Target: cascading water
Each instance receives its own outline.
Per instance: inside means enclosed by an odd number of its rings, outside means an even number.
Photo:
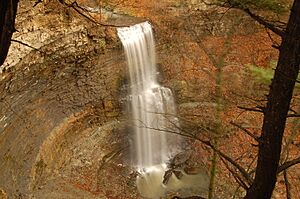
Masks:
[[[174,156],[181,151],[182,141],[182,137],[176,134],[178,127],[175,105],[172,93],[170,89],[160,86],[157,80],[157,73],[155,55],[155,45],[151,26],[147,21],[130,27],[118,28],[118,34],[124,47],[129,69],[131,94],[130,92],[130,106],[132,122],[132,129],[133,129],[131,146],[131,159],[140,174],[137,178],[137,187],[141,195],[146,198],[156,199],[161,198],[171,193],[176,193],[182,196],[191,196],[197,194],[205,193],[208,189],[208,177],[205,172],[200,171],[195,175],[189,175],[183,170],[176,170],[182,173],[182,177],[177,177],[173,174],[169,175],[168,181],[164,181],[168,169],[167,164],[168,160]]]
[[[147,21],[133,26],[121,28],[118,29],[118,34],[124,47],[125,52],[129,69],[131,94],[130,95],[131,104],[130,108],[132,116],[133,126],[133,134],[131,147],[132,159],[135,166],[140,170],[146,170],[155,165],[163,165],[173,155],[179,151],[181,140],[180,136],[170,133],[170,131],[175,131],[178,124],[175,114],[176,114],[174,101],[172,93],[170,89],[160,86],[157,80],[157,74],[155,52],[155,44],[151,26]]]

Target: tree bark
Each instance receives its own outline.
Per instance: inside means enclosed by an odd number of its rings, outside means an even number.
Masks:
[[[282,38],[278,63],[270,88],[267,105],[264,111],[264,117],[261,137],[260,138],[261,141],[259,146],[258,159],[255,177],[253,184],[249,188],[245,197],[247,199],[270,199],[277,180],[277,171],[279,163],[281,151],[282,141],[284,131],[288,112],[295,84],[299,70],[300,58],[300,0],[295,0],[292,7],[290,16],[284,36]]]
[[[11,39],[12,35],[15,30],[15,19],[17,11],[18,0],[1,0],[0,7],[0,66],[3,64],[7,56],[11,41]]]

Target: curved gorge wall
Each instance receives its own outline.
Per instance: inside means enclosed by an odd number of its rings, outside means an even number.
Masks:
[[[197,123],[196,128],[200,126],[213,126],[215,107],[215,81],[207,74],[207,70],[214,75],[216,71],[203,51],[197,44],[197,38],[190,34],[189,28],[195,28],[199,32],[203,42],[209,49],[220,54],[219,47],[224,45],[224,35],[220,34],[223,30],[227,30],[233,17],[225,18],[227,23],[218,24],[219,17],[204,20],[198,13],[190,20],[187,15],[191,9],[181,1],[171,1],[161,2],[158,6],[157,1],[140,0],[138,4],[133,1],[124,1],[124,5],[106,13],[101,17],[113,26],[101,26],[95,24],[78,14],[71,8],[62,5],[57,1],[45,1],[32,8],[37,0],[24,0],[20,2],[14,39],[30,45],[31,47],[16,42],[12,44],[9,56],[5,64],[1,67],[0,84],[0,197],[21,198],[138,198],[134,181],[134,175],[122,160],[127,154],[126,138],[127,134],[126,123],[127,118],[124,114],[122,101],[127,71],[122,47],[116,36],[115,25],[131,23],[145,17],[153,23],[156,36],[159,66],[161,73],[161,82],[176,92],[180,116]],[[276,54],[270,48],[270,41],[257,30],[242,30],[233,37],[234,54],[243,55],[238,58],[228,57],[228,63],[234,63],[225,69],[224,78],[224,98],[236,102],[242,100],[230,97],[232,92],[239,89],[245,92],[244,83],[250,79],[242,72],[243,64],[251,62],[264,63],[270,61]],[[94,1],[78,0],[79,5],[90,7]],[[254,49],[250,47],[256,45],[258,38],[262,44]],[[201,162],[208,162],[208,156],[202,157]],[[194,130],[193,124],[188,124],[186,128]],[[202,5],[191,10],[201,10]],[[201,117],[195,117],[191,114],[201,114]],[[196,150],[204,152],[197,145]],[[225,118],[230,118],[230,114],[225,114]],[[96,19],[102,18],[94,13]],[[112,15],[115,11],[118,15]]]

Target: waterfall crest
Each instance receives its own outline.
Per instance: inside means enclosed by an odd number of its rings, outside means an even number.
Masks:
[[[177,132],[178,122],[176,116],[176,110],[173,95],[170,89],[160,86],[157,80],[157,76],[158,72],[156,67],[155,44],[151,24],[147,22],[128,27],[118,28],[117,30],[125,51],[129,71],[130,81],[130,110],[132,121],[132,128],[131,159],[134,165],[139,169],[151,168],[151,166],[164,164],[169,158],[180,150],[181,140],[180,136],[170,132]]]

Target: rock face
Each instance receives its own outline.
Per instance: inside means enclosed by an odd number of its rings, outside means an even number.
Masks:
[[[125,126],[127,117],[124,113],[124,86],[127,80],[127,71],[122,48],[116,36],[115,26],[131,24],[146,19],[153,24],[156,36],[161,82],[172,89],[177,97],[180,117],[198,122],[197,127],[188,123],[187,128],[192,131],[214,126],[215,100],[215,81],[211,76],[216,74],[216,70],[203,50],[197,44],[198,36],[210,51],[221,54],[219,47],[224,45],[225,36],[221,34],[224,30],[228,33],[231,26],[229,22],[234,16],[224,17],[227,21],[220,23],[218,18],[208,19],[197,13],[193,16],[187,14],[206,9],[196,1],[165,1],[158,3],[154,0],[126,1],[111,1],[107,4],[101,4],[102,1],[78,0],[76,5],[67,0],[65,6],[58,1],[46,0],[34,6],[37,0],[24,0],[20,2],[16,25],[17,32],[13,36],[14,40],[8,57],[0,73],[0,198],[44,198],[48,199],[73,198],[138,198],[133,176],[129,175],[131,169],[122,163],[127,154],[127,131]],[[241,60],[228,56],[226,60],[228,67],[224,68],[224,93],[224,99],[232,99],[229,95],[231,91],[240,89],[248,76],[241,72],[243,64],[253,61],[260,63],[268,62],[277,54],[272,51],[265,53],[271,43],[256,30],[240,29],[238,36],[233,37],[233,54],[242,54]],[[257,38],[261,39],[262,44],[254,50],[249,47],[257,43]],[[247,47],[238,49],[241,43]],[[74,6],[81,11],[81,15],[75,10]],[[208,160],[207,156],[197,162]],[[193,28],[200,34],[194,35]],[[255,35],[248,36],[249,31]],[[95,18],[96,24],[90,20]],[[200,113],[202,117],[194,117]],[[199,129],[199,124],[205,127]]]
[[[126,175],[122,176],[119,171],[126,172],[122,165],[115,164],[120,158],[126,151],[126,144],[123,140],[126,135],[121,121],[122,109],[120,90],[124,80],[124,60],[120,46],[115,39],[113,30],[108,27],[102,27],[95,25],[80,17],[70,9],[64,7],[57,2],[47,2],[38,5],[32,10],[35,1],[21,1],[17,24],[18,31],[13,38],[32,47],[25,46],[19,43],[14,43],[1,75],[0,144],[0,179],[1,197],[20,198],[109,198],[116,196],[125,198],[135,193],[126,185],[130,180]],[[117,186],[112,187],[102,183],[106,181]],[[112,157],[115,163],[111,162]]]
[[[12,197],[16,194],[25,197],[41,198],[40,194],[44,195],[46,188],[47,198],[77,198],[78,191],[64,195],[52,195],[63,190],[61,186],[66,185],[66,190],[73,190],[72,187],[77,186],[83,189],[92,189],[87,192],[97,192],[97,173],[101,172],[99,168],[105,155],[110,154],[115,151],[123,152],[120,145],[123,134],[119,134],[122,126],[120,121],[121,109],[119,93],[121,82],[123,78],[121,64],[106,57],[94,53],[93,57],[84,56],[85,61],[80,63],[80,58],[67,61],[63,58],[57,58],[53,61],[31,64],[26,64],[26,56],[11,76],[6,76],[1,83],[1,123],[0,154],[1,160],[0,173],[1,177],[0,186]],[[93,196],[86,196],[82,193],[85,199]],[[93,183],[95,188],[89,187]],[[32,59],[31,53],[28,58]]]

